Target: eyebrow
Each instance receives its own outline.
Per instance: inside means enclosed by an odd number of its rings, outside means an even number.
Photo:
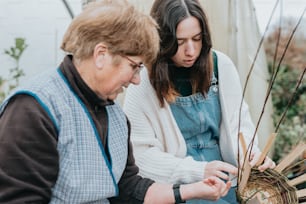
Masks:
[[[139,63],[130,58],[131,57],[125,56],[121,56],[127,59],[132,65],[132,66],[136,66],[139,67],[143,66],[143,62],[139,62]]]
[[[202,34],[202,30],[200,33],[196,34],[193,36],[191,37],[193,38],[198,36]],[[177,38],[177,40],[181,40],[188,39],[186,38],[180,37],[182,38]]]

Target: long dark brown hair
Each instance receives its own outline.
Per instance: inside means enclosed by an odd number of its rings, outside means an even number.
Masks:
[[[192,16],[198,19],[202,30],[202,47],[200,55],[193,66],[191,77],[192,93],[199,92],[205,96],[209,89],[212,71],[212,60],[211,53],[212,43],[207,18],[198,0],[155,0],[152,7],[150,14],[156,21],[159,25],[160,45],[160,50],[157,59],[150,69],[150,81],[158,97],[161,107],[164,107],[164,99],[169,102],[173,102],[178,95],[171,80],[168,61],[175,55],[178,49],[178,45],[176,35],[176,29],[179,23],[188,17]]]

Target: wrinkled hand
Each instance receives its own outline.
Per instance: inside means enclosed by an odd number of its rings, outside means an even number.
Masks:
[[[259,167],[258,165],[258,170],[262,172],[267,169],[269,168],[272,169],[276,167],[275,162],[274,162],[267,156],[264,161]],[[257,153],[252,153],[251,155],[251,159],[250,164],[252,167],[255,166],[260,157],[261,153],[259,152],[255,152]]]
[[[221,197],[227,194],[231,186],[231,181],[225,182],[214,176],[210,177],[198,182],[187,184],[181,184],[179,191],[183,200],[201,199],[210,200],[217,200]],[[144,204],[157,204],[155,203],[163,204],[167,204],[174,203],[173,184],[158,183],[154,182],[148,189],[145,195]]]
[[[238,171],[237,167],[234,166],[228,163],[227,163],[220,161],[212,161],[207,163],[205,169],[204,174],[204,178],[207,178],[211,176],[215,176],[222,179],[227,180],[229,180],[229,174],[236,175],[237,175]]]
[[[225,183],[225,182],[221,180],[218,177],[212,176],[208,178],[207,178],[200,182],[195,183],[191,184],[193,185],[191,190],[190,188],[189,191],[192,191],[195,196],[193,197],[198,199],[213,200],[217,200],[221,197],[225,196],[228,192],[231,186],[231,182],[229,181]],[[183,185],[182,188],[184,188]]]

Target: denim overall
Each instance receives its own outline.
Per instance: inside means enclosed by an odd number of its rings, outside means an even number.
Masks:
[[[182,97],[177,97],[174,103],[170,104],[173,115],[176,120],[177,124],[181,131],[186,143],[188,156],[192,156],[196,161],[205,161],[222,160],[222,159],[219,147],[219,136],[220,134],[219,129],[221,118],[221,112],[218,91],[217,79],[213,73],[212,84],[206,97],[199,93]],[[212,203],[217,204],[237,203],[235,195],[235,188],[233,188],[229,191],[228,195],[215,202],[203,200],[193,200],[187,201],[187,203],[194,204],[208,204]]]

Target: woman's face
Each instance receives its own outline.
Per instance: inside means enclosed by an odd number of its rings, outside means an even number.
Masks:
[[[104,63],[103,68],[100,73],[96,74],[95,92],[101,97],[105,99],[114,100],[116,99],[117,95],[123,92],[125,88],[129,87],[129,84],[133,84],[138,85],[140,82],[140,77],[139,72],[143,65],[141,64],[142,58],[139,56],[117,56],[117,60],[114,60],[114,56],[109,55],[105,55]]]
[[[175,55],[171,58],[175,65],[179,67],[192,67],[195,62],[199,56],[202,48],[202,32],[200,24],[197,18],[193,17],[188,17],[179,23],[176,30],[177,44],[178,42],[178,49]]]

